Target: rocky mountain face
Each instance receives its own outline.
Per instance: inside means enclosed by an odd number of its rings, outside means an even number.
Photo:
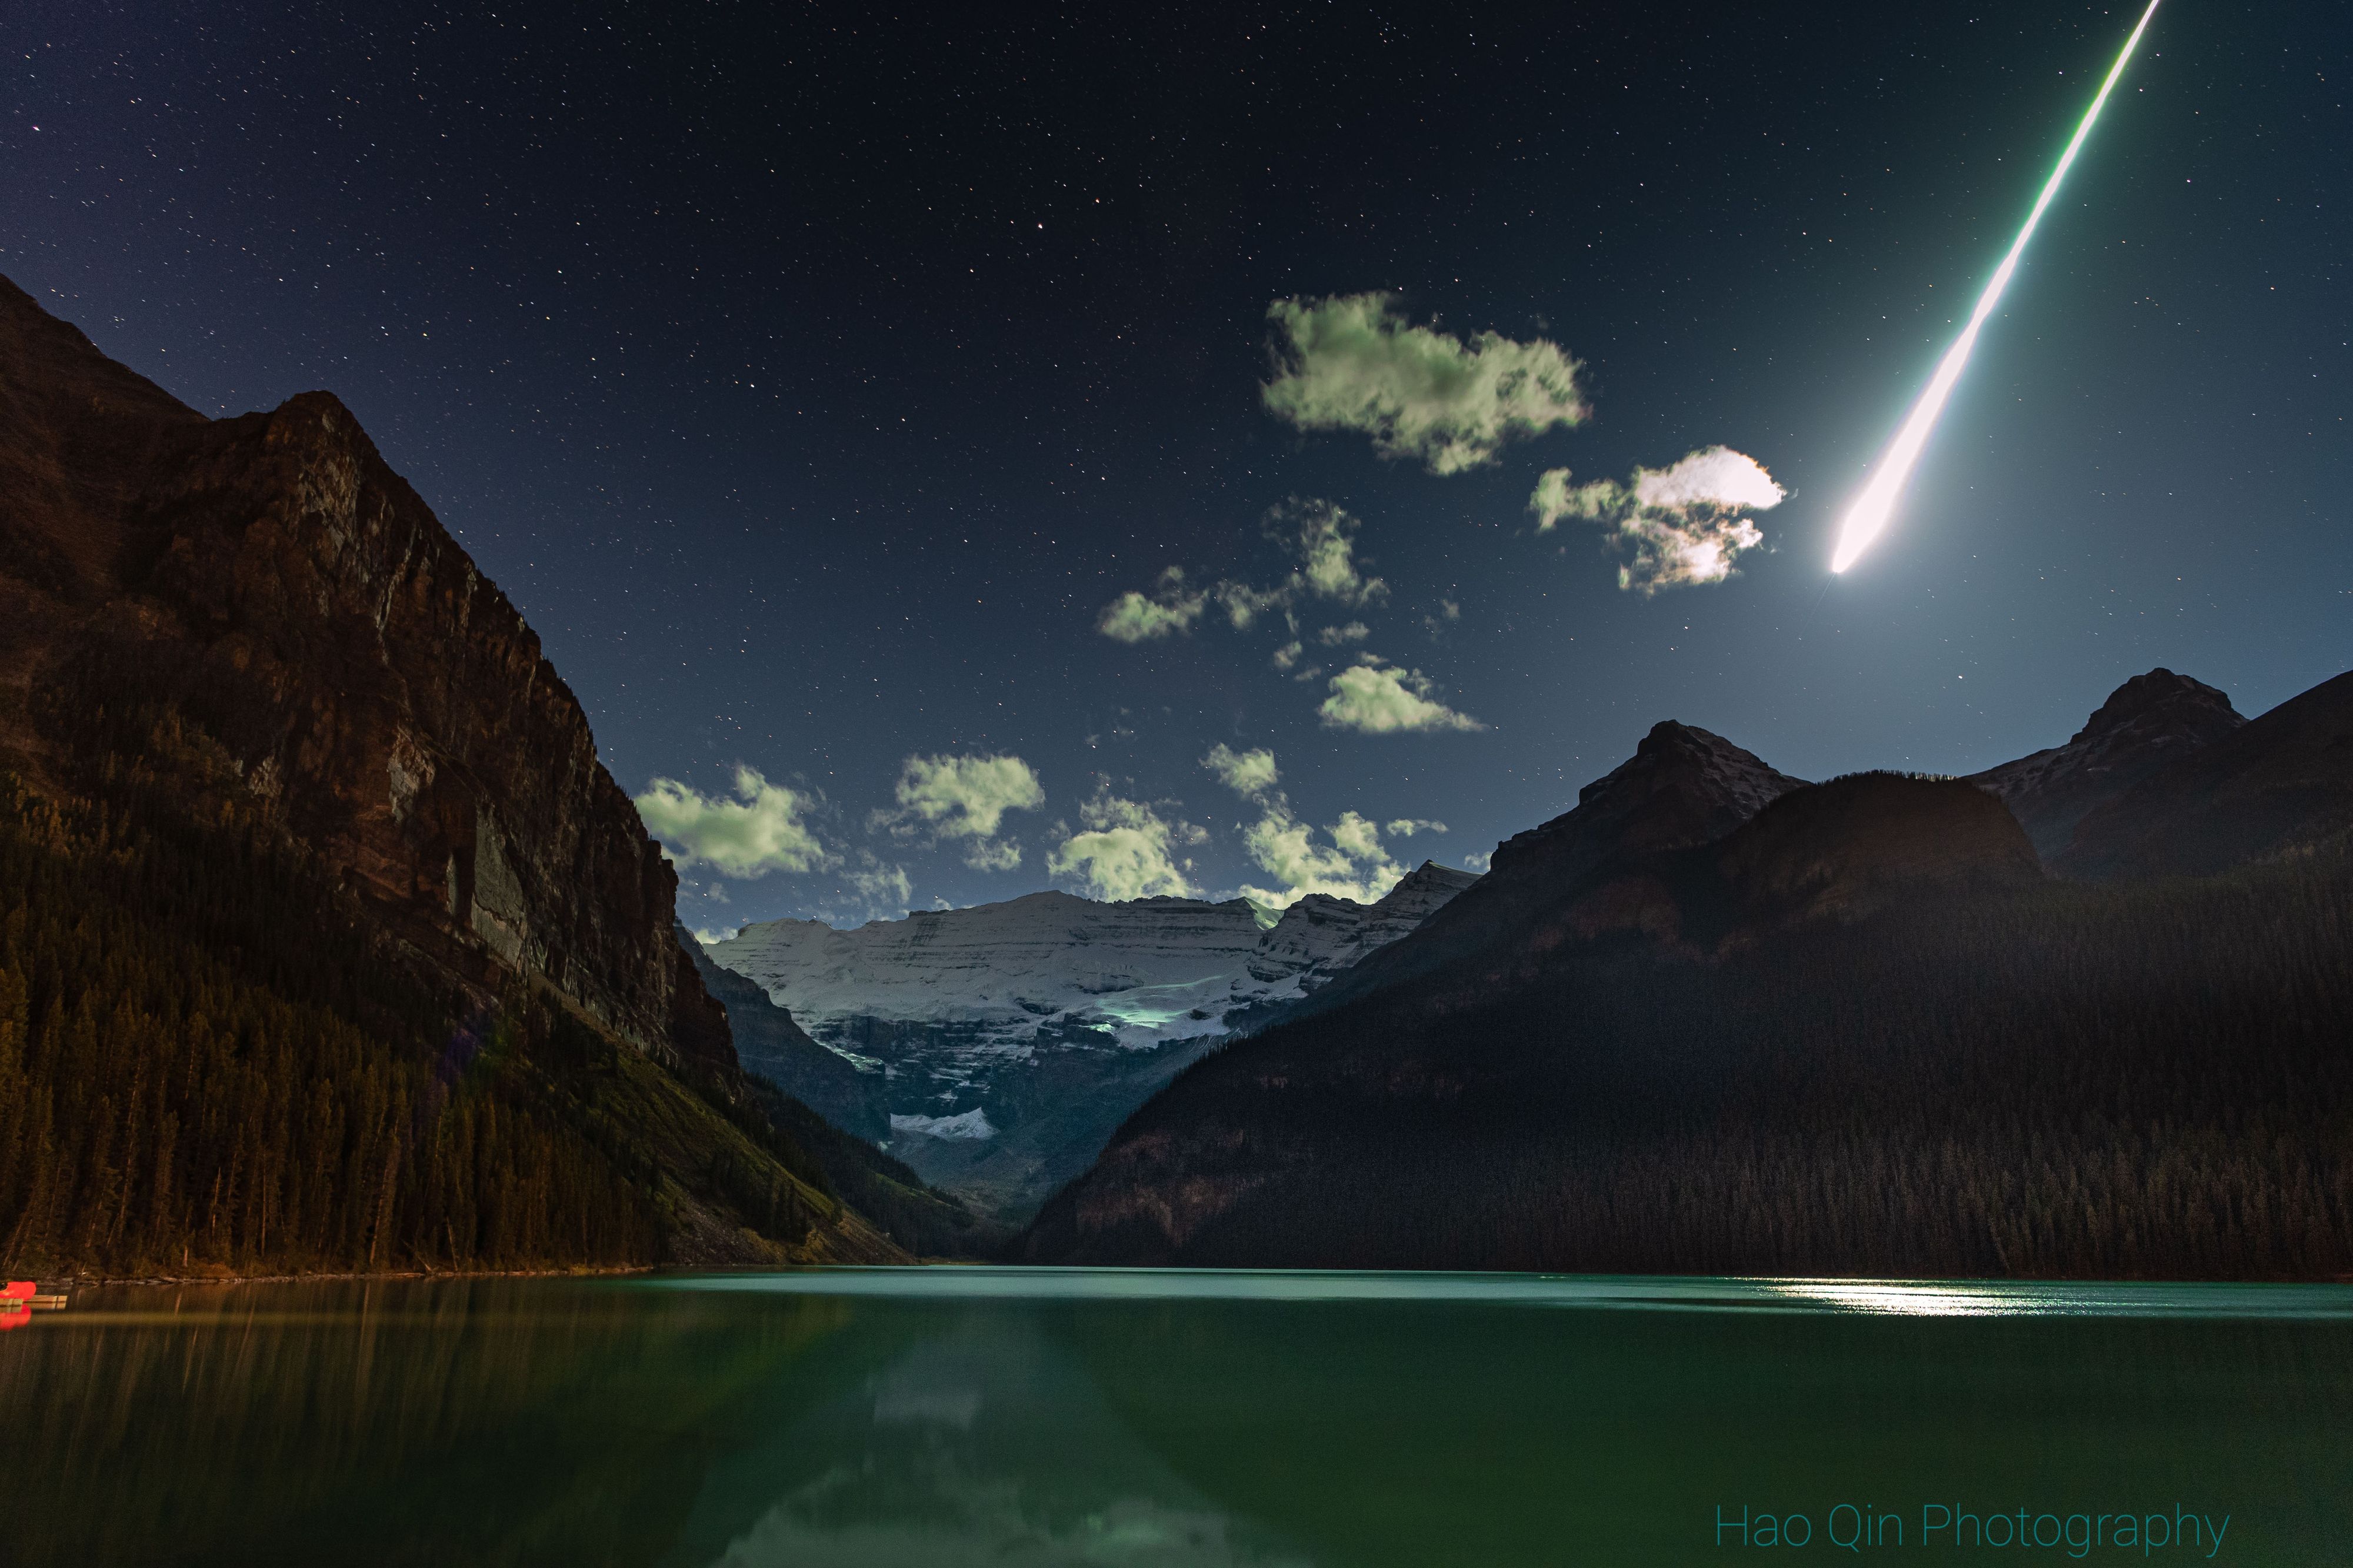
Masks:
[[[2353,1080],[2340,1041],[2353,1016],[2340,947],[2353,882],[2353,675],[2241,725],[2212,689],[2165,676],[2130,685],[2076,741],[2005,775],[2037,820],[2081,809],[2058,867],[2094,884],[2051,876],[2021,823],[1979,782],[1865,773],[1806,786],[1705,731],[1663,724],[1566,816],[1499,848],[1488,878],[1265,1029],[1205,1062],[1134,1113],[1089,1171],[1047,1204],[1018,1246],[1037,1262],[1685,1272],[2323,1277],[2353,1263],[2353,1213],[2315,1195],[2312,1172],[2346,1170],[2337,1116]],[[2214,1219],[2252,1200],[2279,1219],[2259,1230]],[[2147,879],[2237,868],[2212,882]]]
[[[29,855],[86,855],[135,830],[154,886],[219,884],[215,901],[291,898],[403,978],[405,1002],[351,1017],[385,1082],[405,1086],[417,1068],[393,1038],[416,1027],[449,1054],[418,1103],[455,1106],[445,1084],[488,1037],[564,1053],[570,1111],[541,1101],[553,1079],[501,1079],[532,1157],[607,1172],[645,1212],[613,1235],[694,1235],[697,1256],[786,1257],[763,1229],[797,1234],[816,1215],[806,1255],[820,1257],[855,1218],[802,1178],[815,1167],[723,1103],[740,1080],[727,1019],[674,932],[675,875],[597,756],[586,716],[524,621],[329,393],[306,393],[269,412],[215,421],[186,408],[0,279],[0,783]],[[385,1183],[426,1154],[423,1109],[364,1179]],[[653,1066],[600,1079],[572,1020]],[[269,1005],[269,957],[232,942],[220,954]],[[219,872],[229,862],[287,868],[266,896],[259,875]],[[865,1231],[846,1255],[887,1256],[891,1244]],[[237,1267],[311,1265],[246,1251]],[[584,1147],[582,1126],[612,1130],[603,1152]],[[98,1145],[93,1173],[126,1156]]]
[[[2183,748],[2086,813],[2053,864],[2064,875],[2091,879],[2207,875],[2254,861],[2312,856],[2353,836],[2353,672],[2336,677],[2242,724],[2219,728],[2201,747]]]
[[[2246,723],[2221,690],[2160,667],[2128,680],[2116,690],[2070,741],[1974,775],[1968,780],[1995,795],[2010,807],[2045,861],[2054,861],[2065,852],[2080,821],[2171,763],[2229,735]]]
[[[1573,809],[1496,847],[1487,876],[1430,918],[1409,937],[1385,948],[1284,1015],[1302,1016],[1334,1011],[1377,992],[1446,970],[1458,970],[1457,984],[1473,990],[1493,983],[1504,969],[1557,944],[1572,907],[1613,869],[1642,855],[1713,843],[1804,782],[1780,773],[1740,747],[1709,731],[1669,721],[1656,724],[1624,764],[1584,787]]]
[[[999,1213],[1021,1215],[1082,1168],[1128,1111],[1219,1042],[1267,1018],[1419,923],[1480,879],[1427,862],[1371,906],[1317,895],[1300,900],[1268,926],[1252,904],[1160,898],[1106,904],[1052,890],[967,910],[924,911],[843,931],[816,921],[777,921],[749,926],[707,950],[711,962],[746,979],[864,1079],[889,1114],[889,1149],[932,1183]],[[785,1074],[775,1080],[803,1099],[817,1086],[802,1055],[773,1061],[747,1053],[747,1066]],[[743,1041],[749,1010],[729,1000]]]
[[[269,413],[210,422],[111,361],[13,286],[0,281],[0,442],[8,501],[0,523],[0,735],[10,763],[36,777],[60,776],[90,742],[93,719],[152,731],[129,738],[186,798],[226,797],[258,813],[316,852],[406,945],[471,987],[488,992],[506,974],[542,980],[641,1050],[662,1059],[728,1062],[727,1026],[672,933],[676,877],[597,756],[586,717],[512,602],[484,576],[331,394],[304,394]]]
[[[1536,974],[1566,946],[1626,934],[1693,957],[1716,957],[1791,925],[1825,920],[1857,921],[1894,904],[2027,887],[2043,880],[2045,872],[2021,826],[2000,803],[1963,781],[1922,779],[1883,773],[1852,775],[1780,794],[1746,822],[1715,842],[1661,850],[1627,852],[1605,861],[1513,947],[1519,962],[1508,971],[1491,962],[1478,968],[1482,986]]]

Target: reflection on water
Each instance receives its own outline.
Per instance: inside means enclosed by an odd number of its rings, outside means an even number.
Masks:
[[[672,1560],[765,1568],[801,1564],[1132,1564],[1138,1568],[1224,1568],[1228,1565],[1304,1563],[1257,1527],[1235,1519],[1170,1468],[1129,1432],[1065,1343],[1043,1325],[967,1310],[939,1322],[935,1336],[918,1341],[853,1389],[779,1422],[770,1436],[708,1477],[688,1535],[698,1544]],[[778,1478],[803,1475],[813,1454],[823,1467],[779,1490]],[[725,1544],[710,1557],[701,1542],[724,1537]]]
[[[2200,1509],[2234,1516],[2226,1558],[2262,1563],[2338,1563],[2353,1516],[2353,1294],[2335,1287],[2145,1287],[940,1268],[653,1279],[106,1289],[0,1341],[0,1562],[703,1564],[1471,1564],[1714,1562],[1714,1510],[1826,1512],[1836,1504]]]
[[[2353,1287],[2304,1284],[2175,1285],[2126,1282],[1947,1281],[1649,1278],[1303,1270],[1006,1268],[844,1268],[727,1276],[684,1276],[647,1281],[647,1288],[687,1292],[879,1298],[903,1300],[1139,1301],[1396,1302],[1630,1309],[1642,1310],[1823,1310],[1909,1316],[2038,1316],[2353,1320]]]

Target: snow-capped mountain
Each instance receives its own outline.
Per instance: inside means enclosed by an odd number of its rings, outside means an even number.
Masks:
[[[972,909],[919,912],[845,931],[818,921],[783,920],[751,925],[705,949],[714,963],[751,980],[817,1041],[878,1079],[893,1133],[889,1148],[931,1181],[1013,1213],[1024,1213],[1083,1167],[1123,1118],[1176,1071],[1224,1037],[1316,989],[1369,952],[1406,933],[1478,879],[1427,861],[1371,906],[1313,894],[1275,916],[1243,899],[1219,903],[1166,897],[1106,904],[1052,890]]]

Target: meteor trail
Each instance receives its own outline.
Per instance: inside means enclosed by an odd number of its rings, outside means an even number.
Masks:
[[[2159,0],[2151,0],[2048,180],[2019,235],[1982,293],[1964,330],[1952,345],[1884,456],[1874,476],[1844,519],[1831,565],[1832,574],[1843,574],[1885,528],[1895,502],[1971,352],[1979,331],[2003,292],[2032,233],[2079,151],[2156,10]]]

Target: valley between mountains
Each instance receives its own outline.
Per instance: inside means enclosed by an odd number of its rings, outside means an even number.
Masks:
[[[0,1263],[17,1272],[173,1276],[1018,1258],[1029,1262],[1709,1273],[2321,1279],[2353,1270],[2353,674],[2248,719],[2212,686],[2156,668],[2108,694],[2071,740],[1967,779],[1876,773],[1809,783],[1710,731],[1667,721],[1561,813],[1498,846],[1483,876],[1425,861],[1377,900],[1094,901],[1056,890],[849,928],[775,920],[701,943],[677,923],[677,876],[597,755],[585,714],[522,617],[326,393],[229,420],[198,416],[0,279]]]

